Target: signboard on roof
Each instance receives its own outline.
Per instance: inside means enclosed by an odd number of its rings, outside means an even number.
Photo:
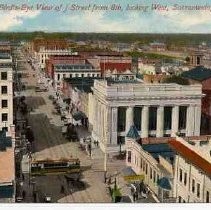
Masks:
[[[124,180],[129,182],[136,181],[140,181],[144,180],[145,176],[143,175],[130,175],[128,176],[124,176]]]

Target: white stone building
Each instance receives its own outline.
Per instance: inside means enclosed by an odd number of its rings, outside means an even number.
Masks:
[[[1,56],[0,54],[0,89],[1,87],[0,94],[0,129],[1,131],[4,126],[10,133],[10,126],[13,125],[13,75],[12,62],[12,58],[10,55],[6,54],[2,54]]]
[[[163,143],[158,143],[150,144],[141,144],[141,141],[136,140],[133,136],[136,131],[132,130],[129,133],[130,138],[127,139],[126,144],[126,166],[131,168],[137,175],[142,175],[144,184],[148,186],[160,202],[175,202],[176,199],[173,196],[173,166],[174,152],[169,146],[167,142]],[[159,182],[165,179],[164,186],[160,186]]]
[[[178,202],[202,202],[211,203],[211,149],[210,151],[211,145],[211,140],[210,138],[206,140],[199,141],[196,136],[196,140],[192,140],[188,142],[181,138],[176,138],[176,140],[170,142],[171,146],[177,153],[175,160],[174,173],[174,197],[176,197]]]
[[[146,64],[139,62],[138,65],[139,73],[142,74],[146,74],[155,75],[156,73],[156,71],[155,64]]]
[[[187,136],[200,135],[201,105],[202,90],[201,85],[184,86],[176,84],[146,84],[136,80],[132,81],[117,81],[95,80],[93,90],[93,102],[89,102],[92,106],[89,106],[90,112],[93,113],[93,119],[91,119],[93,126],[92,136],[93,140],[99,141],[99,145],[104,152],[117,152],[120,144],[124,144],[126,135],[132,125],[135,125],[141,137],[163,137],[173,136],[178,133],[183,136]]]
[[[76,52],[72,52],[72,50],[70,49],[63,49],[65,50],[58,49],[60,50],[56,49],[46,49],[45,47],[41,47],[39,51],[37,52],[35,52],[35,57],[38,61],[38,63],[41,69],[44,69],[46,65],[46,62],[45,61],[52,55],[77,55],[77,53]]]
[[[211,142],[210,136],[205,138],[205,136],[193,137],[186,137],[182,138],[177,136],[174,138],[165,138],[143,139],[133,138],[138,136],[138,135],[134,128],[129,131],[126,143],[126,165],[132,169],[137,175],[144,175],[144,182],[158,198],[162,202],[168,202],[191,203],[196,202],[211,203],[211,156],[210,152]],[[163,178],[166,182],[160,185],[159,181]]]
[[[80,64],[58,64],[54,65],[54,76],[55,88],[58,89],[60,88],[62,80],[65,78],[73,78],[82,77],[80,78],[87,77],[96,77],[97,78],[101,77],[101,73],[100,69],[93,68],[95,67],[88,63],[82,63]]]

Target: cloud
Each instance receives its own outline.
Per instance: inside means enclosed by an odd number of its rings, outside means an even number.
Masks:
[[[0,31],[6,31],[12,28],[13,27],[17,26],[21,26],[24,22],[25,19],[29,19],[37,17],[40,13],[40,11],[27,11],[29,12],[21,11],[11,11],[7,12],[1,12],[0,15]]]
[[[211,32],[211,27],[207,28],[206,26],[210,24],[211,16],[211,15],[210,11],[185,11],[173,10],[169,10],[171,11],[163,12],[156,11],[157,16],[165,17],[166,21],[167,21],[169,26],[171,25],[174,26],[176,31],[181,32],[187,32],[200,33],[201,31],[201,26],[205,25],[204,26],[204,30],[208,33],[209,32]]]

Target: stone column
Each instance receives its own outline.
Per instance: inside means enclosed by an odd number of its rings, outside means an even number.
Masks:
[[[100,134],[100,117],[101,113],[99,112],[101,111],[100,108],[101,110],[100,103],[97,99],[97,110],[96,108],[97,116],[97,121],[96,122],[97,126],[96,124],[97,129],[96,132],[99,138]]]
[[[194,125],[195,129],[194,130],[194,134],[195,136],[199,136],[200,135],[201,121],[201,104],[197,105],[195,107],[195,118]]]
[[[164,133],[164,108],[163,106],[159,106],[157,109],[157,124],[156,137],[163,137]]]
[[[187,107],[187,111],[186,124],[186,136],[193,136],[194,134],[194,128],[195,114],[195,110],[193,105],[191,105]]]
[[[112,119],[112,114],[111,109],[112,111],[111,107],[105,107],[105,112],[104,123],[105,129],[104,127],[105,134],[104,134],[107,139],[105,140],[107,140],[107,144],[112,144],[111,132],[112,130],[111,131]]]
[[[143,106],[142,110],[142,114],[141,127],[141,138],[145,138],[148,137],[149,130],[148,132],[149,126],[149,107],[147,106]]]
[[[134,119],[133,121],[134,117],[134,107],[128,107],[126,111],[126,134],[127,134],[130,128],[134,123]]]
[[[92,124],[93,128],[92,128],[95,133],[96,133],[96,128],[97,114],[96,110],[97,106],[95,97],[93,95],[93,101],[92,105],[94,106],[90,107],[91,111],[91,116],[89,116],[89,119],[92,119]]]
[[[174,135],[178,132],[179,122],[179,106],[174,106],[172,109],[172,117],[171,132],[171,136],[176,136]]]
[[[111,142],[112,144],[117,145],[117,130],[118,114],[118,107],[112,107],[111,112],[112,123],[111,124]]]
[[[99,122],[100,126],[100,135],[101,133],[100,138],[103,139],[104,143],[106,141],[105,136],[105,132],[104,117],[104,113],[105,115],[104,110],[104,106],[101,102],[101,109],[100,110],[101,114],[100,123]]]

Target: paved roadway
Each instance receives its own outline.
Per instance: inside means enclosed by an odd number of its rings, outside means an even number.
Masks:
[[[34,150],[32,158],[38,159],[49,158],[54,159],[76,157],[80,158],[82,166],[86,166],[87,170],[84,171],[82,175],[82,180],[86,187],[80,185],[80,183],[68,186],[63,175],[37,177],[35,178],[36,188],[39,192],[40,202],[44,201],[41,198],[44,193],[51,196],[53,202],[111,202],[111,199],[107,192],[105,184],[103,182],[103,173],[101,167],[102,165],[101,159],[96,161],[100,167],[98,168],[94,161],[83,151],[79,150],[79,143],[70,142],[63,138],[61,131],[62,122],[59,115],[52,115],[53,107],[52,103],[48,98],[48,92],[35,92],[34,86],[36,85],[39,76],[38,72],[33,71],[28,63],[20,62],[19,64],[19,68],[24,75],[22,78],[22,82],[26,85],[26,91],[23,92],[26,97],[26,101],[29,107],[33,108],[28,117],[29,123],[33,130],[35,139]],[[65,193],[60,193],[61,185],[65,185]],[[29,198],[27,202],[31,202],[34,200]],[[92,164],[95,164],[95,168],[93,170]]]

